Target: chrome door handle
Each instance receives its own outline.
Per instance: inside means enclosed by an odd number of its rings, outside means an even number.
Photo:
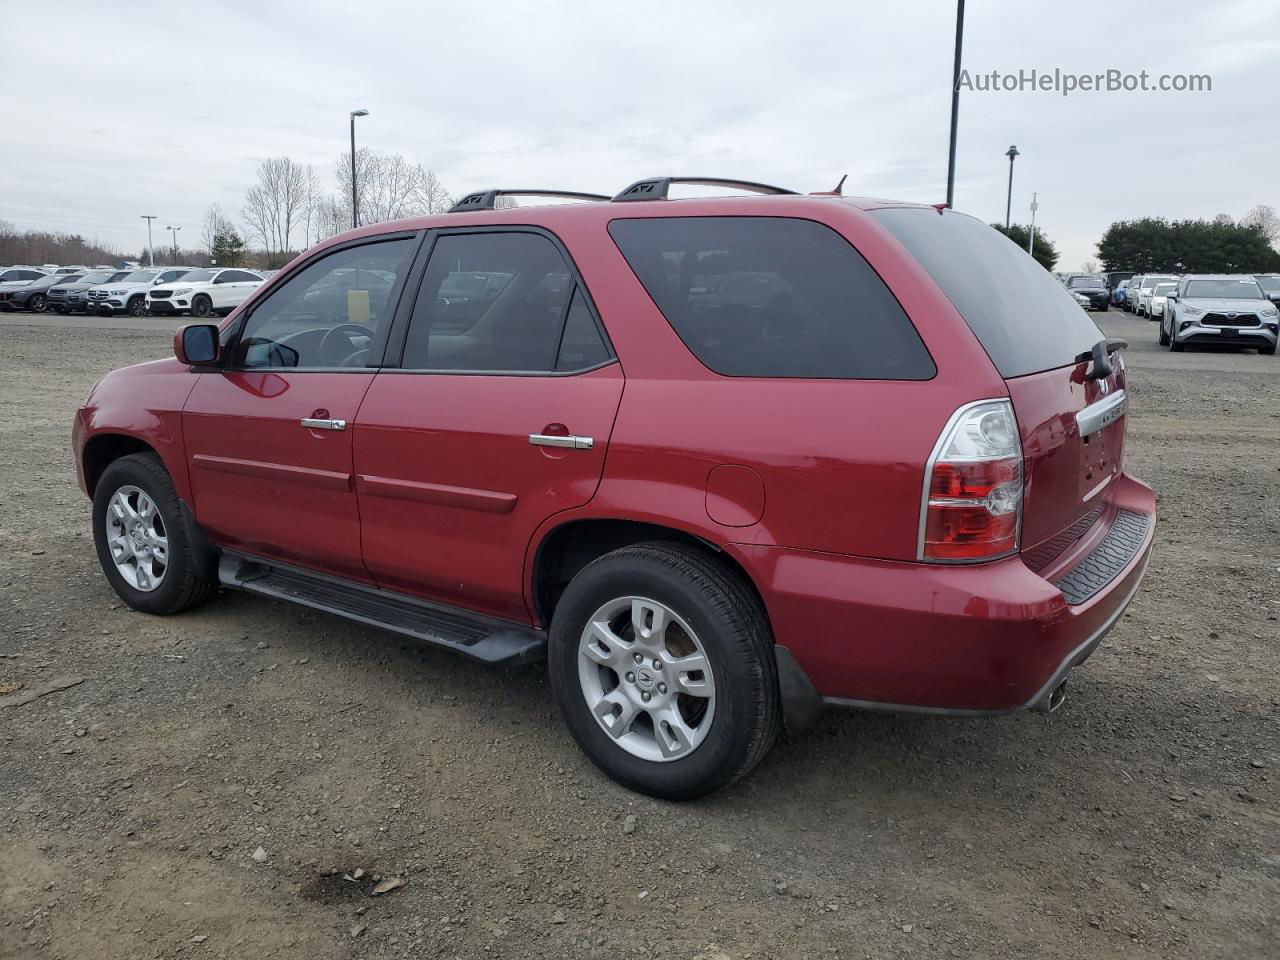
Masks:
[[[592,437],[568,435],[570,436],[535,434],[529,434],[530,445],[587,450],[594,448],[594,441]]]
[[[300,422],[302,426],[309,429],[339,431],[345,430],[347,425],[346,419],[332,419],[302,418]]]

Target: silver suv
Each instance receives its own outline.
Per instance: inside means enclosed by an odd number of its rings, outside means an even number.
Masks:
[[[1269,300],[1256,279],[1246,275],[1203,275],[1184,278],[1176,291],[1168,296],[1160,326],[1159,343],[1177,353],[1191,343],[1214,343],[1257,348],[1260,353],[1274,355],[1280,335],[1280,309]]]

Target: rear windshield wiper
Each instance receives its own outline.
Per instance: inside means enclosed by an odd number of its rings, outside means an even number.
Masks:
[[[1086,379],[1093,380],[1103,379],[1111,375],[1113,369],[1110,359],[1111,354],[1127,348],[1128,342],[1120,338],[1107,338],[1097,342],[1090,351],[1084,352],[1076,356],[1074,362],[1079,363],[1093,361],[1089,371],[1085,374]]]

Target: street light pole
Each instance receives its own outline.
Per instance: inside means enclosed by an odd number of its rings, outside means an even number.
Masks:
[[[181,226],[176,227],[172,226],[168,226],[165,228],[171,232],[172,240],[172,247],[173,265],[177,265],[178,253],[178,249],[176,239],[177,232],[181,230]]]
[[[356,163],[355,128],[355,118],[369,115],[369,111],[363,108],[350,112],[350,152],[351,174],[352,218],[352,227],[356,228],[359,224],[358,217],[358,201]]]
[[[946,206],[951,209],[953,205],[959,98],[959,84],[961,69],[964,11],[965,0],[958,0],[956,22],[950,127],[949,155],[946,196]]]
[[[1038,209],[1038,193],[1033,192],[1033,199],[1030,206],[1031,214],[1031,223],[1028,247],[1028,254],[1033,257],[1034,249],[1035,229],[1036,213]]]
[[[154,268],[154,254],[152,240],[152,221],[158,217],[154,215],[141,215],[141,218],[147,221],[147,231],[148,241],[147,246],[149,266]]]
[[[1008,156],[1010,165],[1009,172],[1008,191],[1006,213],[1006,232],[1010,228],[1011,220],[1011,200],[1012,188],[1013,166],[1015,158],[1020,154],[1016,147],[1011,145],[1005,156]]]

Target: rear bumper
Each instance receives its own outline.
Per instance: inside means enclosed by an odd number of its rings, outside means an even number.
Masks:
[[[1068,555],[1037,574],[1018,557],[967,567],[881,561],[773,547],[743,547],[744,559],[752,564],[766,602],[777,642],[787,647],[825,702],[856,707],[959,714],[1006,713],[1038,705],[1072,669],[1089,656],[1121,616],[1142,582],[1155,530],[1155,496],[1147,486],[1123,474],[1111,485],[1107,513]],[[1073,604],[1056,584],[1103,555],[1107,535],[1123,511],[1146,520],[1136,551],[1106,573],[1109,578],[1081,602]]]

